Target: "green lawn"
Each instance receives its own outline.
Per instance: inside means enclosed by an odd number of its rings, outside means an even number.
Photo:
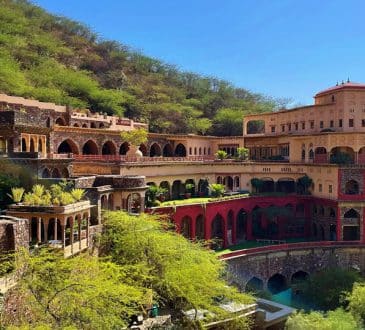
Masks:
[[[249,196],[249,194],[237,194],[239,195],[226,196],[218,198],[210,197],[196,197],[185,199],[176,200],[172,200],[166,201],[161,203],[160,206],[171,206],[178,205],[199,204],[204,204],[210,202],[220,201],[234,199],[240,198],[244,198]]]

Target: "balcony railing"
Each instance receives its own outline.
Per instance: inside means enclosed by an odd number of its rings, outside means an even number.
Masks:
[[[176,157],[138,157],[134,156],[112,155],[77,155],[75,154],[71,157],[76,161],[95,161],[110,162],[133,163],[147,163],[170,162],[202,162],[213,161],[216,159],[212,156],[198,156]]]
[[[220,256],[219,258],[224,260],[227,259],[234,258],[247,255],[251,255],[263,253],[268,253],[272,252],[293,250],[300,249],[322,248],[339,247],[348,247],[357,246],[364,247],[365,245],[358,241],[317,241],[315,242],[309,242],[291,243],[275,245],[271,245],[253,248],[245,249],[227,253]]]

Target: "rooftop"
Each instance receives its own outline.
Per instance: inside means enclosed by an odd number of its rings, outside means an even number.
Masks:
[[[325,94],[343,89],[347,89],[354,88],[359,89],[357,88],[363,89],[365,88],[365,84],[353,82],[350,82],[349,79],[347,82],[343,82],[332,87],[326,89],[317,93],[314,97],[317,97]]]

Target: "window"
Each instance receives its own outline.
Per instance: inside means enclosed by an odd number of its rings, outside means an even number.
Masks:
[[[291,131],[291,124],[289,122],[288,127],[288,131]]]
[[[331,98],[333,103],[334,101],[335,103],[335,96],[333,94]]]
[[[320,121],[320,128],[323,128],[324,124],[323,121]]]
[[[329,185],[328,188],[328,192],[331,193],[332,193],[332,185]]]
[[[274,133],[275,133],[276,127],[275,126],[271,126],[271,132]]]
[[[354,119],[349,119],[349,127],[354,127]]]
[[[310,121],[310,128],[313,129],[314,129],[314,121]]]
[[[362,127],[365,127],[365,119],[362,119]]]
[[[332,119],[330,122],[330,127],[333,128],[334,126],[334,121]]]
[[[302,128],[304,131],[305,127],[305,122],[303,122],[302,124]]]
[[[343,125],[343,120],[341,119],[339,119],[339,127],[342,127]]]
[[[318,191],[321,192],[322,192],[322,184],[319,184],[318,187]]]
[[[282,132],[285,132],[285,125],[283,125],[281,126]]]
[[[192,149],[193,148],[189,147],[189,154],[192,155]]]
[[[295,123],[295,129],[297,132],[298,128],[298,123]]]

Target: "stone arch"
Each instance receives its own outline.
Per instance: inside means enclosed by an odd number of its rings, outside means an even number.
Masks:
[[[62,141],[60,145],[58,146],[57,151],[58,154],[70,153],[75,154],[79,154],[79,150],[77,145],[74,141],[70,139],[65,139],[67,140]]]
[[[106,196],[105,194],[101,196],[101,209],[106,209],[104,210],[108,209],[108,201],[107,194]]]
[[[299,270],[292,274],[290,281],[291,284],[297,284],[304,281],[309,279],[309,273],[302,270]]]
[[[209,194],[209,183],[207,179],[200,179],[198,185],[198,191],[200,196],[208,196]]]
[[[41,174],[42,178],[50,178],[50,172],[48,168],[44,168],[43,172],[42,170],[42,176]]]
[[[111,141],[109,140],[104,143],[102,147],[102,155],[116,155],[116,148],[115,144]]]
[[[173,149],[170,143],[167,143],[163,148],[163,157],[172,157],[173,155]]]
[[[54,168],[52,171],[52,178],[60,178],[61,176],[60,172],[58,168]]]
[[[223,180],[221,176],[218,176],[216,179],[216,183],[218,184],[222,184]]]
[[[151,157],[158,157],[162,155],[161,148],[161,146],[156,142],[155,142],[150,146],[150,150],[149,155]]]
[[[25,138],[22,138],[21,141],[21,150],[22,152],[26,152],[27,150],[27,143]]]
[[[359,188],[359,183],[355,180],[352,179],[352,180],[347,181],[345,185],[345,189],[344,193],[346,194],[353,195],[358,195],[360,193]]]
[[[235,189],[239,189],[240,187],[240,178],[239,176],[235,176],[234,179],[234,187]]]
[[[237,242],[243,241],[246,239],[247,231],[247,219],[248,215],[246,211],[244,209],[240,209],[237,215],[236,220],[236,234]]]
[[[294,193],[296,188],[295,185],[295,180],[291,178],[280,178],[277,183],[277,190],[278,192],[289,193]]]
[[[175,180],[172,185],[172,199],[177,199],[182,195],[185,193],[185,187],[181,180]]]
[[[232,245],[235,240],[234,234],[235,236],[234,229],[234,214],[233,210],[229,210],[227,216],[227,231],[228,245]]]
[[[92,140],[88,140],[83,146],[82,150],[82,154],[85,155],[96,155],[100,152],[98,152],[98,147],[96,143]]]
[[[88,128],[88,126],[85,122],[82,126],[82,128]]]
[[[175,156],[182,157],[186,157],[186,147],[181,143],[180,143],[176,146],[175,151]]]
[[[205,237],[205,225],[204,216],[201,214],[196,217],[196,238],[199,240],[203,240]]]
[[[184,216],[181,221],[181,225],[180,232],[185,238],[190,239],[191,237],[192,220],[191,217],[188,216]]]
[[[313,149],[310,149],[309,152],[309,159],[312,160],[314,159],[314,153]]]
[[[330,156],[330,162],[336,164],[353,164],[355,159],[355,154],[354,150],[350,147],[342,147],[338,146],[340,147],[335,147],[331,149]]]
[[[245,292],[256,292],[263,291],[264,287],[264,281],[256,277],[253,277],[246,283],[245,288]]]
[[[76,127],[80,127],[78,123],[74,123],[74,125],[72,126]]]
[[[140,194],[138,193],[133,193],[127,196],[127,209],[128,213],[137,214],[138,214],[141,212],[142,204],[142,199]]]
[[[360,240],[360,213],[356,210],[352,208],[346,212],[344,213],[343,220],[343,240],[346,241],[353,241]]]
[[[272,294],[276,294],[285,290],[288,289],[288,285],[287,280],[285,276],[279,273],[276,273],[269,278],[267,285],[268,289]]]
[[[260,207],[256,206],[255,206],[252,211],[252,234],[253,236],[258,238],[262,238],[265,236],[265,232],[262,226],[262,210]]]
[[[148,150],[146,145],[142,143],[141,145],[140,143],[139,150],[141,151],[143,156],[147,156],[148,154]]]
[[[105,124],[104,123],[100,123],[99,126],[100,129],[105,128]]]
[[[128,142],[123,142],[125,143],[122,143],[119,149],[119,154],[122,155],[126,155],[129,150],[130,149],[129,144]]]
[[[95,122],[91,122],[90,127],[91,128],[96,128],[97,127]]]
[[[260,189],[262,193],[273,192],[275,192],[275,183],[273,179],[269,177],[265,177],[261,179],[262,183],[262,187]]]
[[[185,191],[186,193],[195,194],[196,187],[194,179],[187,179],[185,182]],[[187,189],[186,187],[189,183],[189,186],[191,183],[192,187],[193,188]]]
[[[35,142],[33,138],[31,138],[30,141],[30,152],[34,153],[35,151]]]
[[[234,181],[232,177],[230,176],[226,176],[224,179],[224,183],[227,189],[231,191],[233,190],[234,186]]]
[[[160,188],[166,189],[166,191],[163,195],[165,200],[166,199],[170,199],[171,197],[171,190],[170,183],[167,181],[162,181],[159,186],[160,186]]]
[[[329,228],[330,234],[330,241],[336,241],[337,239],[337,229],[336,224],[330,224]]]
[[[60,117],[58,117],[55,122],[55,124],[59,125],[60,126],[66,126],[66,122],[65,122],[64,118]]]
[[[217,213],[213,220],[211,224],[211,237],[212,239],[216,239],[223,240],[224,238],[224,220],[221,214]]]

